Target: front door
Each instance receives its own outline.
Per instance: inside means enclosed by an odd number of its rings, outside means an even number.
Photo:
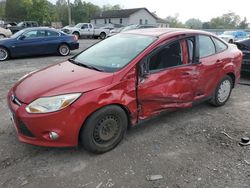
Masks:
[[[86,22],[86,24],[83,24],[80,30],[81,36],[90,36],[91,34],[92,29],[91,31],[89,27],[89,26]]]
[[[198,77],[197,64],[193,63],[194,51],[194,38],[190,37],[192,38],[183,39],[172,42],[165,45],[153,51],[148,57],[144,59],[142,63],[144,68],[147,67],[147,75],[139,76],[138,83],[138,101],[140,108],[139,119],[144,119],[149,117],[162,111],[167,109],[183,107],[187,107],[191,106],[196,92],[196,86],[198,81]]]
[[[23,36],[15,41],[11,47],[12,54],[13,54],[16,56],[31,55],[35,55],[44,54],[44,53],[46,50],[45,31],[43,30],[30,30],[23,34]]]

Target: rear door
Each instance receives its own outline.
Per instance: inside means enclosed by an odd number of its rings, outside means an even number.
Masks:
[[[46,53],[56,53],[58,49],[60,43],[63,42],[63,38],[59,32],[48,30],[46,30],[46,38],[45,36],[46,46],[47,46],[45,52]]]
[[[197,36],[198,46],[198,50],[200,62],[198,66],[199,73],[199,82],[197,86],[197,91],[195,99],[199,99],[203,98],[210,97],[214,91],[217,85],[221,78],[221,75],[223,71],[222,69],[225,62],[228,61],[228,56],[224,53],[227,48],[227,45],[223,42],[217,39],[207,35],[199,35]]]
[[[195,38],[193,37],[184,39],[178,40],[166,44],[155,50],[147,57],[140,63],[141,70],[143,69],[140,74],[138,81],[138,102],[140,106],[140,111],[139,118],[144,119],[160,112],[164,110],[174,108],[191,106],[196,92],[196,87],[198,79],[197,65],[194,62],[194,50]],[[145,76],[145,70],[147,71]]]

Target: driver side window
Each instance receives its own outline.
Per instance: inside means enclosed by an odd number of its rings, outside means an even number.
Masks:
[[[87,24],[83,24],[81,28],[82,29],[87,29],[88,27],[88,25]]]
[[[175,66],[182,65],[182,52],[180,43],[179,42],[175,42],[161,49],[152,56],[151,57],[149,61],[149,71],[152,71],[164,69]]]

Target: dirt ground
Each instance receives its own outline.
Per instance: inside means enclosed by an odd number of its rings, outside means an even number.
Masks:
[[[250,136],[250,85],[239,85],[233,90],[231,98],[225,106],[218,108],[212,107],[205,103],[191,108],[163,114],[128,130],[126,137],[113,151],[100,155],[91,154],[80,148],[49,148],[39,147],[20,143],[17,139],[15,131],[9,117],[9,113],[6,102],[6,95],[11,86],[22,76],[31,71],[62,61],[67,58],[56,56],[43,57],[23,58],[0,63],[0,187],[47,187],[69,187],[100,188],[112,187],[117,188],[146,188],[157,187],[182,188],[205,187],[237,188],[250,187],[250,146],[242,147],[238,144],[242,136]],[[81,40],[80,49],[84,49],[98,40]],[[152,175],[161,175],[162,179],[150,181],[146,178]],[[242,82],[250,84],[250,76],[245,75]]]

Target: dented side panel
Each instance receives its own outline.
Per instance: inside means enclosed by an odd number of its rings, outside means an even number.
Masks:
[[[140,106],[141,104],[142,109],[139,115],[139,119],[145,119],[151,116],[159,113],[167,109],[171,108],[175,108],[188,107],[192,105],[192,101],[195,93],[198,80],[197,79],[197,71],[195,65],[188,65],[186,66],[178,67],[162,71],[158,73],[150,74],[147,79],[141,80],[138,84],[138,99]]]

